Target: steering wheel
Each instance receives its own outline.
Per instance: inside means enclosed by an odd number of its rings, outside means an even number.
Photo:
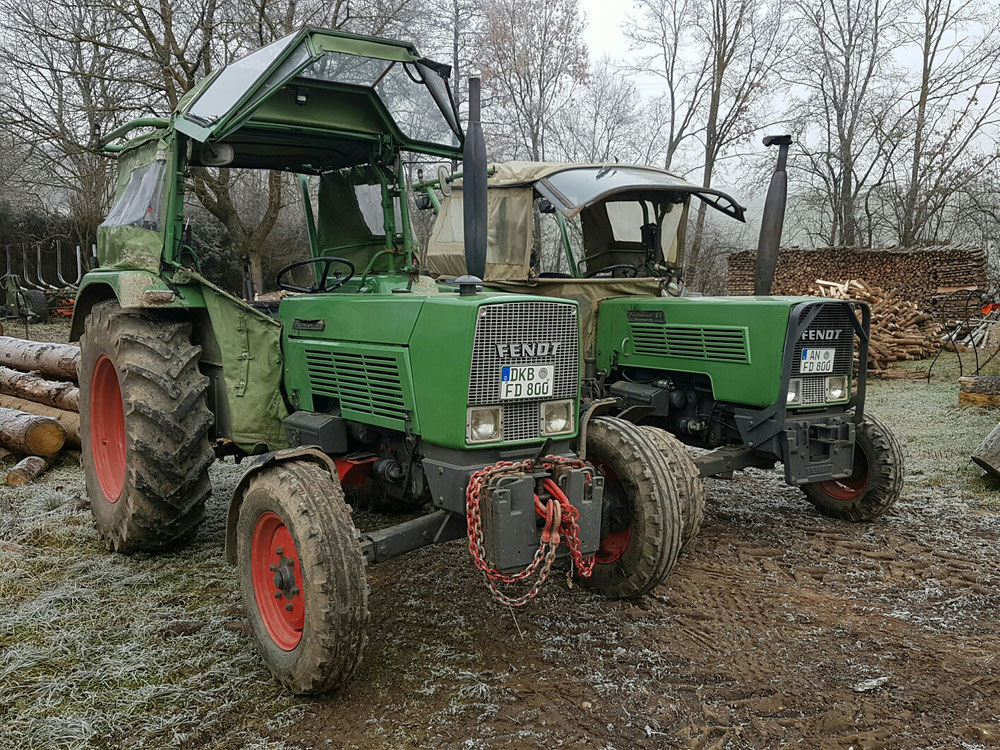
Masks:
[[[612,277],[636,278],[638,274],[638,266],[630,264],[616,264],[601,268],[585,274],[585,278],[590,278],[610,272]],[[617,276],[614,272],[618,270],[624,270],[623,276]]]
[[[280,270],[277,275],[277,284],[280,289],[293,292],[308,293],[330,292],[340,287],[353,277],[355,273],[355,267],[352,262],[344,258],[331,256],[322,256],[299,261],[288,265]],[[283,282],[282,277],[301,266],[324,264],[318,281],[310,287],[303,287]],[[330,267],[335,264],[339,264],[347,267],[349,271],[346,276],[342,276],[340,271],[334,272],[332,281],[328,278],[330,274]]]

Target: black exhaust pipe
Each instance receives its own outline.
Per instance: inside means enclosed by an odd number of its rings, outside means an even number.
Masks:
[[[787,199],[787,181],[786,164],[789,147],[792,142],[791,135],[764,136],[763,143],[767,148],[776,144],[779,148],[777,163],[769,185],[762,216],[755,266],[754,295],[771,295],[778,257]]]
[[[485,142],[481,122],[481,93],[480,78],[472,76],[469,80],[469,115],[463,154],[463,196],[466,272],[480,280],[485,279],[487,254],[487,168]]]

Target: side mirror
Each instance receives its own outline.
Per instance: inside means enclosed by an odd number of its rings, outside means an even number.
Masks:
[[[234,150],[232,145],[224,143],[217,144],[205,143],[199,150],[198,156],[201,164],[207,167],[225,167],[232,163],[234,156]]]
[[[432,204],[429,196],[425,193],[420,193],[414,197],[414,204],[418,210],[426,210],[432,208]]]

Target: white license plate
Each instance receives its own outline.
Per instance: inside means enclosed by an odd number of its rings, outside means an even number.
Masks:
[[[800,374],[816,374],[829,373],[833,372],[834,367],[836,350],[824,348],[820,349],[812,348],[803,348],[801,353],[800,370]]]
[[[501,370],[500,391],[500,396],[503,400],[523,398],[548,398],[552,393],[553,372],[554,368],[552,364],[536,364],[520,366],[502,366]]]

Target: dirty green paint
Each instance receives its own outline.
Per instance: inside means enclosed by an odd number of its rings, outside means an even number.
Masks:
[[[631,297],[606,300],[599,306],[596,347],[597,369],[608,374],[617,367],[637,367],[657,370],[706,374],[710,379],[716,400],[751,406],[766,406],[778,401],[783,350],[790,311],[794,306],[809,297]],[[637,353],[627,315],[629,310],[662,311],[667,326],[715,327],[725,329],[745,329],[748,342],[749,362],[744,363]]]

